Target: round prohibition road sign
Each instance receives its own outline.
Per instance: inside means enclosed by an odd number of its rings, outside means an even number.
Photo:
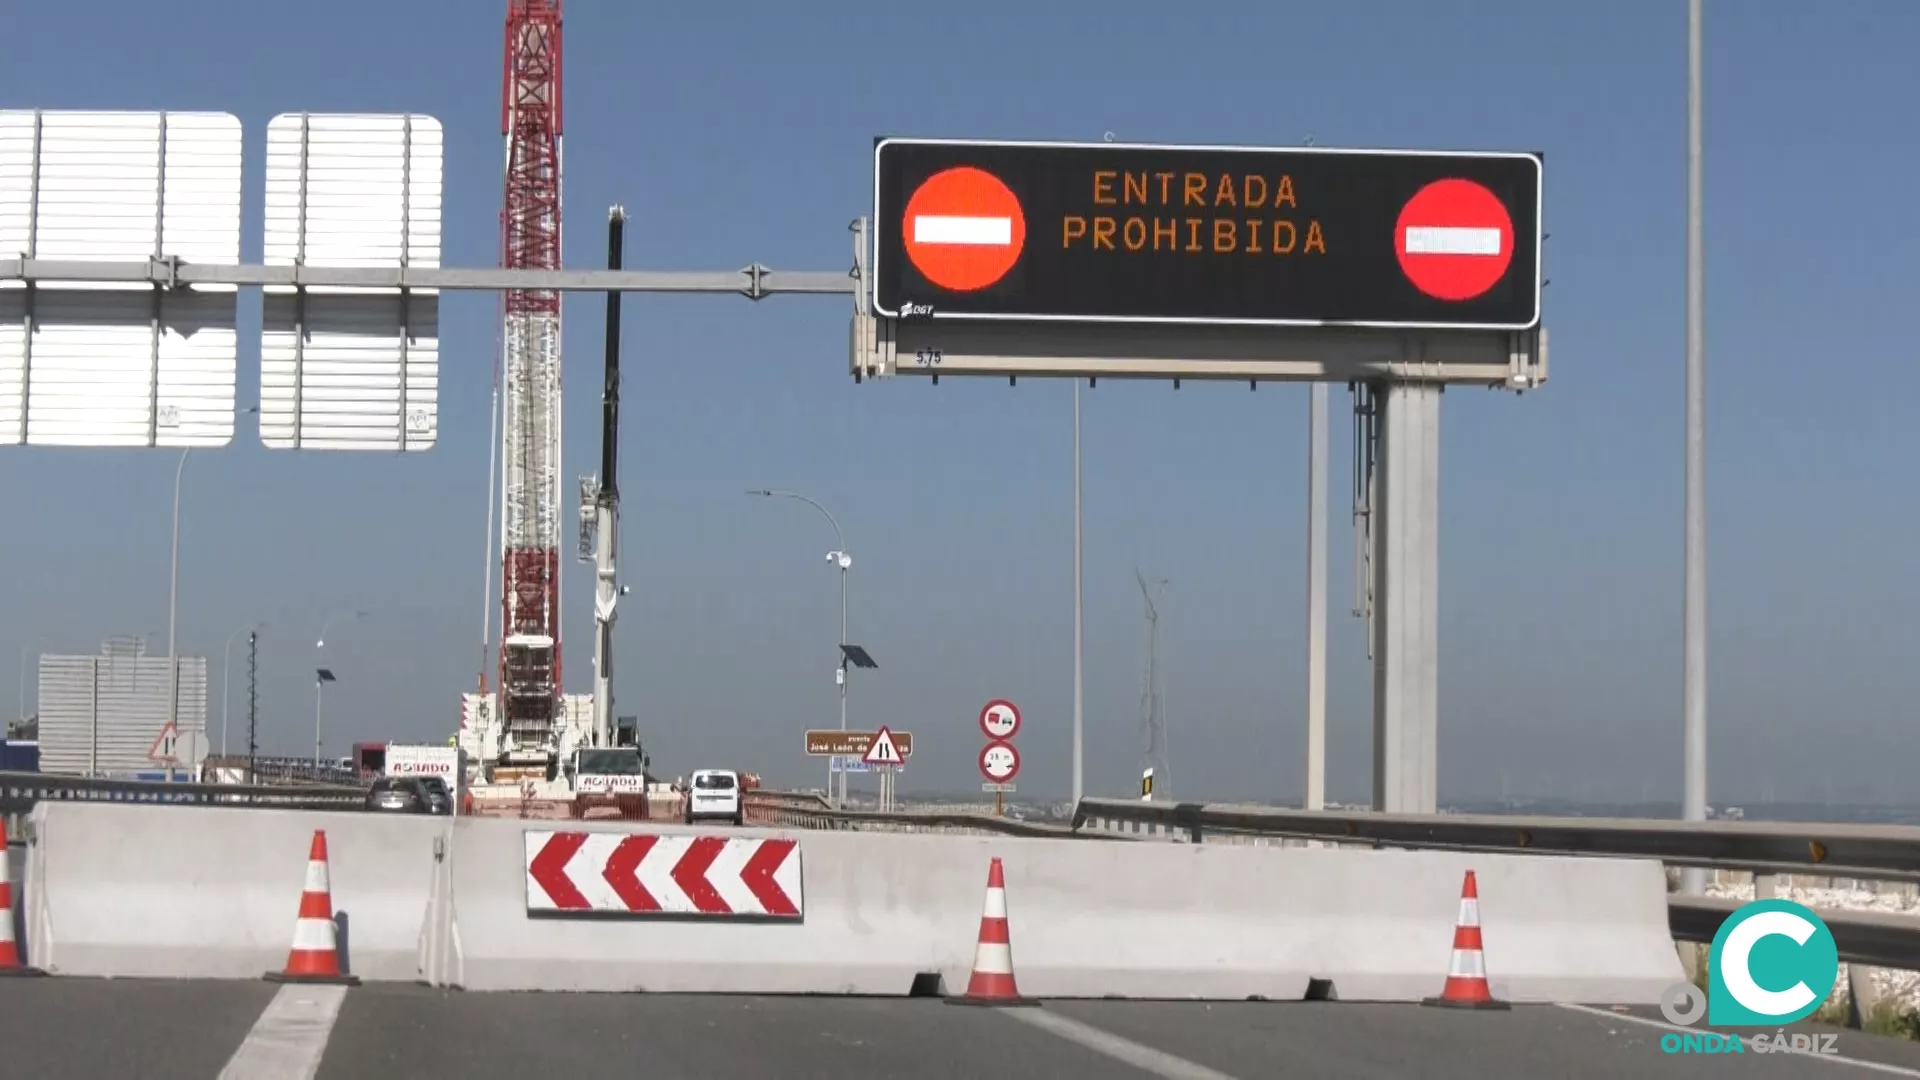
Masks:
[[[1472,300],[1496,286],[1511,264],[1515,239],[1511,215],[1499,197],[1478,182],[1451,177],[1427,184],[1404,205],[1395,228],[1396,253],[1401,267],[1410,282],[1424,294],[1437,299],[1456,302]]]
[[[954,292],[972,292],[992,286],[1009,272],[1022,254],[1026,230],[1023,211],[1017,196],[995,175],[969,165],[936,172],[919,186],[909,200],[901,222],[902,235],[908,259],[932,284]]]
[[[1019,773],[1020,759],[1018,751],[1012,744],[996,740],[983,747],[979,757],[979,767],[982,774],[989,781],[1000,783],[1010,782]]]
[[[985,705],[979,715],[979,726],[988,739],[996,741],[1010,739],[1018,732],[1022,719],[1019,710],[1013,702],[1003,699],[995,699]]]

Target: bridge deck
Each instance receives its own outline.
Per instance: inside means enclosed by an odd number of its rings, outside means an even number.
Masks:
[[[1505,1013],[1459,1013],[1399,1004],[1053,1002],[1036,1011],[953,1008],[932,1000],[446,993],[407,985],[371,985],[347,991],[320,1052],[319,1080],[372,1080],[431,1072],[474,1080],[524,1080],[529,1076],[616,1075],[700,1078],[747,1075],[854,1080],[907,1076],[935,1080],[994,1076],[1105,1080],[1128,1077],[1192,1080],[1310,1078],[1477,1080],[1495,1076],[1743,1078],[1920,1076],[1920,1046],[1846,1031],[1837,1036],[1846,1061],[1793,1055],[1679,1056],[1660,1051],[1661,1028],[1616,1014],[1550,1006],[1521,1007]],[[208,1080],[236,1054],[277,993],[312,993],[260,983],[58,979],[0,980],[0,1059],[6,1074],[57,1080],[128,1074],[156,1080]],[[278,1080],[278,1066],[255,1077]]]

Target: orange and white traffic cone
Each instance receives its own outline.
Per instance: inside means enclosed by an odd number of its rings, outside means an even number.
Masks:
[[[264,979],[276,982],[358,985],[359,979],[342,971],[339,963],[333,907],[331,901],[327,846],[324,830],[316,830],[313,837],[291,950],[284,971],[266,973]]]
[[[0,977],[15,976],[35,976],[45,974],[41,970],[24,965],[16,942],[7,831],[4,817],[0,817]]]
[[[1423,1005],[1473,1009],[1509,1009],[1510,1003],[1493,998],[1487,978],[1482,943],[1475,872],[1469,868],[1465,873],[1448,974],[1440,995],[1424,999]]]
[[[1039,1002],[1021,996],[1016,985],[1012,957],[1003,868],[1000,857],[991,860],[985,903],[977,938],[975,959],[965,996],[946,998],[947,1003],[992,1006],[1032,1006]]]

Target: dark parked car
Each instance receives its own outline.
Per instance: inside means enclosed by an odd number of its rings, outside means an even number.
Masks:
[[[389,776],[375,779],[367,792],[365,807],[371,811],[411,813],[431,813],[432,798],[426,785],[417,777],[397,777]]]

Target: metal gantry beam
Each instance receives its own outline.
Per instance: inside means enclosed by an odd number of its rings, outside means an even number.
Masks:
[[[41,283],[96,282],[143,283],[171,289],[204,285],[463,290],[475,291],[546,290],[550,291],[739,294],[754,300],[777,294],[854,294],[860,286],[856,271],[779,271],[756,263],[733,271],[611,270],[519,270],[498,268],[273,266],[246,264],[205,264],[165,258],[142,261],[97,261],[0,258],[0,279]]]

